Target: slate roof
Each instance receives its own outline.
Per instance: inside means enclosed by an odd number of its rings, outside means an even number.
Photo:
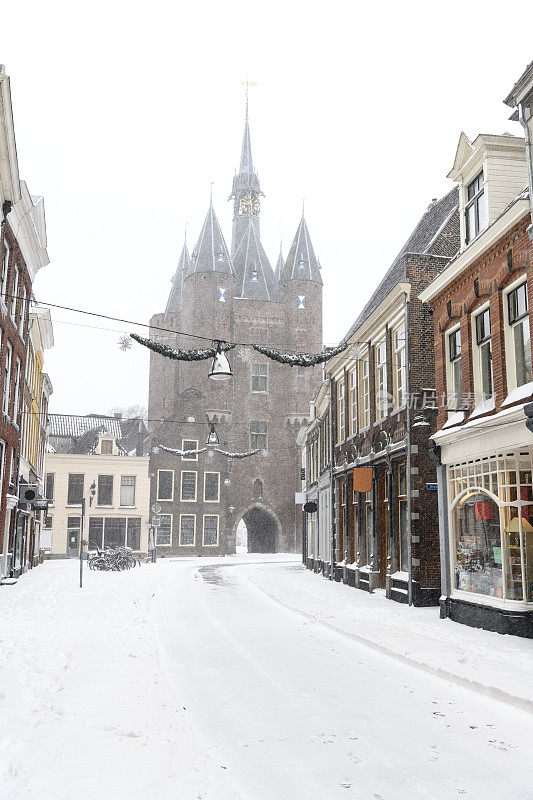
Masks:
[[[385,275],[344,338],[349,338],[365,321],[388,295],[397,284],[405,280],[406,274],[406,256],[410,253],[424,254],[430,252],[434,246],[436,237],[442,230],[458,208],[459,200],[459,189],[455,187],[443,197],[430,205],[389,268]]]
[[[116,438],[118,447],[122,455],[135,455],[137,450],[143,449],[147,439],[147,431],[144,421],[137,419],[122,419],[100,415],[89,415],[83,416],[71,415],[49,414],[49,436],[62,438],[70,441],[63,444],[69,449],[60,451],[81,454],[92,454],[98,442],[98,434],[107,434]],[[50,452],[55,452],[54,448],[50,444]]]
[[[314,251],[305,219],[302,213],[302,217],[282,271],[281,280],[307,280],[322,284],[322,280],[320,272],[320,267]]]
[[[262,244],[257,234],[256,227],[251,219],[248,226],[233,256],[234,267],[237,275],[237,284],[239,296],[245,298],[270,301],[274,300],[277,292],[277,282]]]
[[[112,417],[107,417],[104,415],[90,415],[82,416],[55,414],[49,414],[49,436],[81,437],[89,431],[99,428],[105,429],[108,433],[117,438],[121,438],[122,434],[122,420]]]
[[[223,236],[221,228],[211,202],[197,243],[193,251],[188,275],[200,272],[216,271],[225,274],[235,274],[231,257]]]
[[[183,247],[175,274],[172,279],[172,285],[166,307],[165,314],[179,311],[181,309],[182,297],[183,281],[189,270],[190,266],[190,258],[186,242],[185,240]]]

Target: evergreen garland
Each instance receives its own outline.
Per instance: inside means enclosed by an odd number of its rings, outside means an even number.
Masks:
[[[183,450],[171,448],[161,445],[157,446],[162,450],[179,456],[190,455],[196,455],[205,452],[209,449],[210,451],[219,453],[229,458],[236,459],[242,459],[265,451],[261,448],[239,453],[230,452],[214,447],[205,447],[192,450]]]
[[[161,355],[174,360],[189,361],[199,361],[214,358],[218,348],[217,346],[210,348],[185,350],[187,349],[174,349],[168,346],[140,336],[136,334],[132,333],[130,337],[147,348]],[[232,349],[237,345],[229,343],[220,343],[220,349],[225,352]]]
[[[252,345],[255,350],[271,359],[283,364],[287,364],[291,366],[295,366],[310,367],[324,362],[344,351],[348,346],[348,342],[342,341],[337,347],[327,348],[322,353],[314,354],[303,354],[285,353],[255,344]]]

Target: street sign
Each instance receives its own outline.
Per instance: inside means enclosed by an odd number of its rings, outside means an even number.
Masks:
[[[152,527],[159,527],[161,524],[161,516],[158,514],[154,514],[151,523]]]
[[[426,483],[426,490],[431,491],[437,491],[438,489],[438,484],[436,483]]]
[[[157,515],[161,513],[162,508],[161,504],[157,502],[155,502],[151,507],[152,512]]]

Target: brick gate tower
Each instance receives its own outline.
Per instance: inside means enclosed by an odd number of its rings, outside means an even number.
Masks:
[[[228,354],[235,378],[219,383],[208,378],[210,363],[173,361],[150,352],[149,411],[150,426],[155,445],[151,457],[151,501],[162,506],[156,542],[159,555],[207,555],[235,553],[237,526],[242,519],[248,530],[248,550],[252,552],[294,551],[298,546],[294,493],[300,489],[301,452],[295,440],[300,428],[308,423],[309,403],[321,382],[321,366],[303,369],[279,364],[240,344]],[[280,253],[273,271],[260,239],[261,186],[253,164],[247,105],[239,171],[234,177],[230,199],[233,204],[231,251],[227,245],[211,201],[200,234],[191,254],[184,243],[165,311],[152,317],[150,337],[173,347],[191,348],[212,346],[203,339],[159,331],[157,327],[242,343],[259,343],[289,352],[320,352],[322,345],[322,278],[303,213],[286,260]],[[223,450],[240,453],[261,446],[266,452],[238,461],[211,451],[182,457],[162,451],[157,444],[179,449],[204,447],[209,430],[208,423],[214,423]]]

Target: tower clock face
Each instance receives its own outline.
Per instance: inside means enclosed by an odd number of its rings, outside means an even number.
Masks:
[[[258,214],[260,209],[260,205],[259,200],[256,196],[251,194],[248,194],[241,197],[240,202],[240,214],[249,214],[251,213]]]

